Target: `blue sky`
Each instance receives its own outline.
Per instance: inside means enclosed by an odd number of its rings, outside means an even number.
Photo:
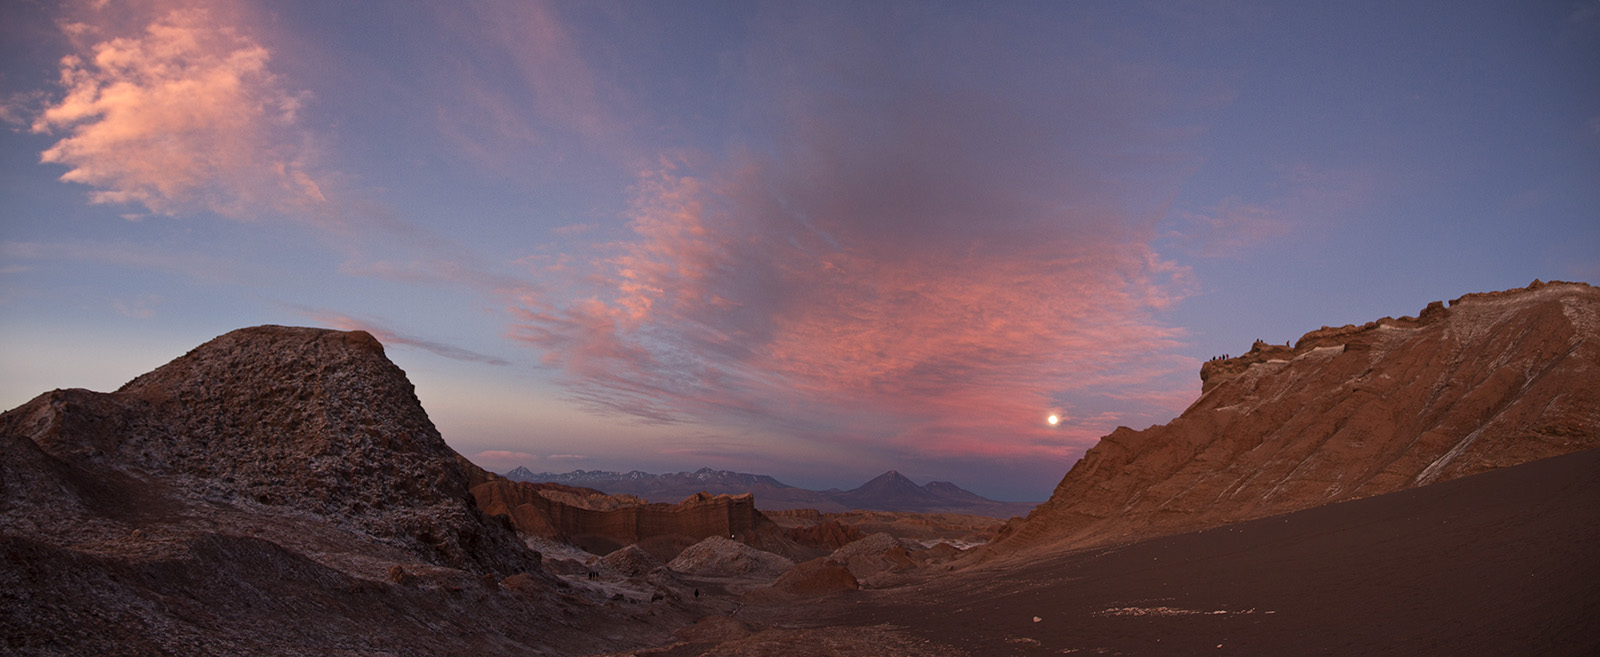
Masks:
[[[1118,424],[1139,428],[1171,419],[1199,395],[1199,363],[1262,339],[1280,343],[1319,327],[1415,313],[1430,301],[1550,279],[1600,281],[1600,2],[1082,3],[143,2],[7,2],[0,17],[0,405],[10,408],[56,386],[108,390],[227,330],[265,323],[368,329],[385,341],[451,446],[490,469],[732,469],[768,473],[795,485],[849,487],[890,468],[1004,499],[1041,500],[1083,451]]]

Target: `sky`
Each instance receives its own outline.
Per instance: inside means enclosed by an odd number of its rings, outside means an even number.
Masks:
[[[943,479],[998,500],[1042,501],[1083,452],[1116,427],[1166,423],[1199,397],[1201,362],[1320,328],[1415,314],[1429,302],[1552,279],[1600,282],[1600,1],[1115,2],[645,2],[213,0],[13,1],[0,7],[0,406],[9,409],[55,387],[108,391],[226,331],[264,323],[368,330],[384,342],[450,446],[488,469],[681,471],[709,467],[770,474],[793,486],[851,488],[890,468],[921,482]]]

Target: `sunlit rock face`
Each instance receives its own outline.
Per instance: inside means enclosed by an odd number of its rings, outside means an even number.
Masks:
[[[1121,427],[1102,439],[1064,477],[1049,501],[1024,520],[1006,528],[995,547],[1003,552],[1047,546],[1058,548],[1104,544],[1202,528],[1395,491],[1600,446],[1600,289],[1581,283],[1535,283],[1526,289],[1467,295],[1448,304],[1434,303],[1417,316],[1312,331],[1292,346],[1257,343],[1246,355],[1205,364],[1203,396],[1173,422],[1139,431]]]

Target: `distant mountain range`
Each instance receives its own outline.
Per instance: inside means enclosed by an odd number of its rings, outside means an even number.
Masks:
[[[860,510],[930,513],[956,513],[1004,518],[1028,513],[1036,504],[995,501],[985,498],[949,482],[936,481],[920,486],[892,469],[852,490],[832,489],[817,491],[787,485],[770,476],[705,468],[692,472],[653,474],[640,471],[622,472],[577,470],[565,473],[536,473],[520,466],[503,475],[510,480],[531,482],[550,482],[596,489],[612,494],[632,494],[654,502],[676,503],[698,492],[717,494],[754,494],[757,507],[766,510],[810,508],[825,512]]]

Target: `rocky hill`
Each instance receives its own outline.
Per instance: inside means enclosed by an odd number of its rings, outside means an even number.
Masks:
[[[0,416],[0,653],[21,655],[246,654],[538,654],[612,650],[659,641],[703,612],[667,600],[636,610],[598,607],[606,597],[564,588],[504,520],[482,514],[469,491],[470,468],[446,445],[421,407],[404,372],[385,357],[382,346],[368,333],[266,326],[226,333],[112,393],[56,389]]]
[[[1121,427],[1105,437],[1068,472],[1047,503],[1003,531],[994,548],[1003,552],[1045,547],[1059,549],[1128,541],[1225,524],[1405,489],[1600,446],[1600,290],[1582,283],[1536,283],[1525,289],[1466,295],[1448,304],[1433,302],[1417,316],[1311,331],[1292,346],[1256,343],[1249,353],[1203,366],[1203,395],[1173,422],[1139,431]]]
[[[513,534],[490,522],[468,504],[468,478],[420,405],[405,374],[384,356],[383,347],[367,333],[267,326],[230,332],[108,394],[79,390],[53,390],[0,417],[0,432],[33,443],[51,456],[84,468],[107,470],[135,477],[157,477],[202,499],[306,513],[344,523],[440,565],[507,574],[527,569],[532,561]]]

